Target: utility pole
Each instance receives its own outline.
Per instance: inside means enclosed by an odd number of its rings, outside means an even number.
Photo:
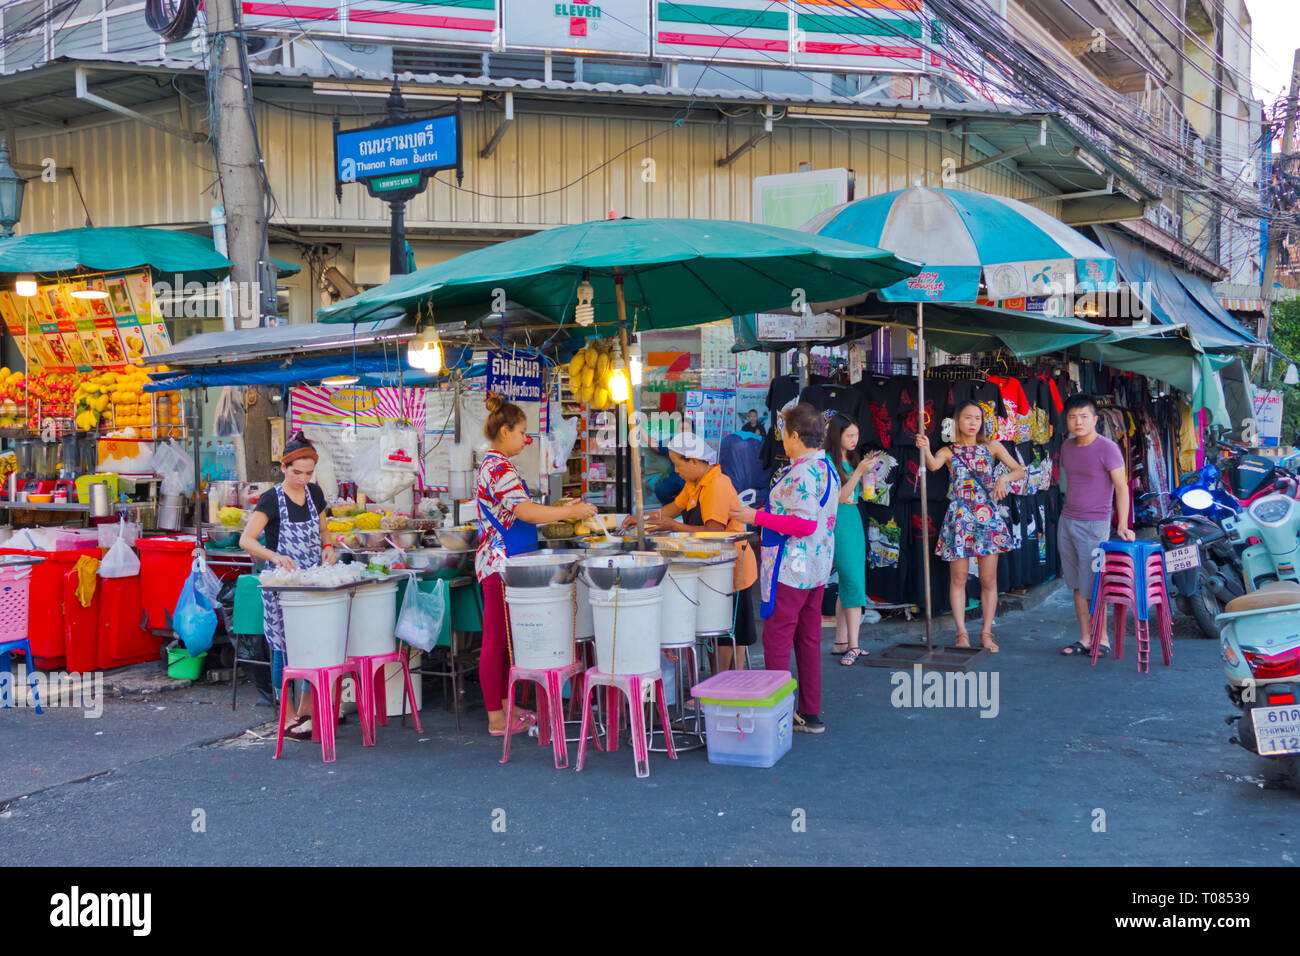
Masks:
[[[1264,341],[1267,345],[1272,339],[1271,312],[1277,260],[1286,230],[1278,221],[1281,210],[1274,210],[1269,222],[1268,241],[1263,269],[1261,295],[1264,306]],[[1300,48],[1294,54],[1293,65],[1281,151],[1277,166],[1283,173],[1290,173],[1289,159],[1293,151],[1293,142],[1296,128],[1298,100],[1300,100]],[[1272,368],[1272,352],[1266,352],[1264,361],[1265,369],[1264,379],[1265,383],[1271,380]]]
[[[237,328],[253,328],[266,324],[266,316],[275,317],[275,272],[270,266],[267,233],[265,179],[254,119],[251,84],[238,0],[209,0],[206,6],[216,75],[209,74],[209,84],[215,83],[219,111],[213,141],[225,209],[227,253],[232,265],[230,278],[237,292],[232,298],[238,312],[235,323]],[[245,394],[244,462],[247,480],[264,480],[273,476],[270,458],[269,392],[264,388],[247,388]]]

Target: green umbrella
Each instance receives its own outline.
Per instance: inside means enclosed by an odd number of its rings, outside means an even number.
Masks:
[[[618,303],[615,274],[625,276],[624,305],[638,311],[638,327],[660,329],[694,325],[753,312],[789,309],[798,304],[851,297],[918,273],[919,266],[874,248],[787,229],[739,222],[690,219],[621,219],[557,227],[459,256],[390,281],[318,312],[321,322],[356,322],[394,305],[412,312],[419,305],[431,305],[440,319],[444,310],[491,303],[496,289],[503,289],[505,297],[562,323],[572,321],[579,284],[585,275],[595,291],[593,302],[598,320],[605,320]]]
[[[596,318],[608,320],[611,308],[615,308],[625,357],[627,352],[627,306],[637,309],[640,328],[663,329],[694,325],[748,313],[803,309],[806,303],[850,298],[917,274],[919,265],[871,247],[792,230],[742,222],[689,219],[620,219],[557,227],[466,254],[394,279],[317,313],[322,322],[355,322],[396,306],[410,312],[430,305],[444,319],[448,311],[509,299],[565,325],[572,321],[578,301],[578,288],[584,280],[592,285]],[[639,547],[644,548],[644,513],[639,454],[632,455],[632,468]]]

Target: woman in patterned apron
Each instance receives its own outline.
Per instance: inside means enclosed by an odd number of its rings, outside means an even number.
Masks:
[[[930,472],[950,465],[949,505],[936,546],[936,554],[949,563],[949,584],[951,608],[957,631],[955,647],[970,648],[969,636],[965,626],[966,587],[970,557],[978,560],[982,616],[981,645],[995,654],[1000,649],[991,635],[997,606],[997,555],[1011,548],[1011,534],[996,505],[1007,496],[1009,484],[1024,478],[1028,472],[999,441],[985,437],[985,413],[975,401],[961,402],[953,416],[956,426],[954,443],[932,455],[927,435],[917,434],[916,443]],[[994,469],[1000,461],[1009,470],[993,480]]]
[[[287,444],[281,459],[285,480],[262,495],[240,538],[240,547],[254,557],[289,570],[335,563],[337,555],[327,530],[328,515],[323,490],[311,481],[318,459],[317,451],[299,433]],[[285,660],[283,614],[277,593],[263,591],[265,636],[272,649],[272,685],[278,697]],[[301,740],[310,739],[312,707],[310,687],[304,683],[295,713],[296,719],[286,731],[286,736]],[[257,543],[264,530],[268,546]]]
[[[761,614],[766,620],[762,636],[766,669],[787,671],[793,650],[799,681],[794,730],[821,734],[826,728],[820,716],[821,690],[821,610],[824,588],[833,568],[833,538],[840,482],[822,448],[825,425],[823,414],[807,403],[800,403],[783,413],[782,443],[790,463],[775,479],[764,512],[740,505],[733,507],[730,516],[744,523],[762,527]]]
[[[745,532],[746,526],[730,517],[731,507],[740,504],[740,498],[729,478],[722,473],[715,450],[698,434],[680,431],[668,442],[667,449],[676,474],[684,480],[685,486],[672,502],[646,515],[646,530],[657,532]],[[737,560],[732,584],[738,593],[733,634],[736,645],[734,662],[731,640],[717,641],[717,671],[745,668],[746,648],[753,645],[757,638],[754,602],[758,571],[753,548],[744,542],[736,544]],[[635,525],[635,516],[629,515],[623,526],[628,529]]]
[[[511,460],[532,442],[527,433],[526,415],[519,406],[506,402],[501,396],[489,393],[485,403],[489,413],[483,432],[492,446],[480,463],[476,485],[476,501],[483,521],[475,561],[475,574],[483,589],[484,611],[479,677],[489,721],[489,734],[502,737],[506,732],[505,711],[508,678],[511,659],[503,577],[507,558],[538,549],[537,524],[560,520],[579,520],[595,516],[597,509],[586,501],[562,506],[547,506],[531,501],[526,483]],[[535,720],[535,714],[516,709],[511,734],[528,731]]]

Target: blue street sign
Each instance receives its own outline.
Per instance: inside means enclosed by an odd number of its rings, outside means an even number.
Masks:
[[[488,390],[503,397],[508,401],[540,402],[542,398],[543,371],[541,358],[494,350],[489,353],[488,366]]]
[[[457,168],[460,160],[460,128],[457,112],[445,115],[393,126],[339,132],[336,136],[337,175],[340,183],[356,182],[388,174]]]

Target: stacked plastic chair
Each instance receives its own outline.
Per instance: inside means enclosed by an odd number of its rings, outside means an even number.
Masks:
[[[1166,582],[1162,546],[1157,542],[1106,541],[1101,546],[1102,565],[1096,577],[1090,610],[1092,615],[1091,654],[1094,666],[1098,659],[1107,608],[1114,606],[1114,646],[1116,659],[1122,659],[1128,611],[1134,612],[1138,670],[1143,673],[1149,672],[1150,614],[1155,609],[1158,632],[1165,666],[1172,664],[1172,613]]]

